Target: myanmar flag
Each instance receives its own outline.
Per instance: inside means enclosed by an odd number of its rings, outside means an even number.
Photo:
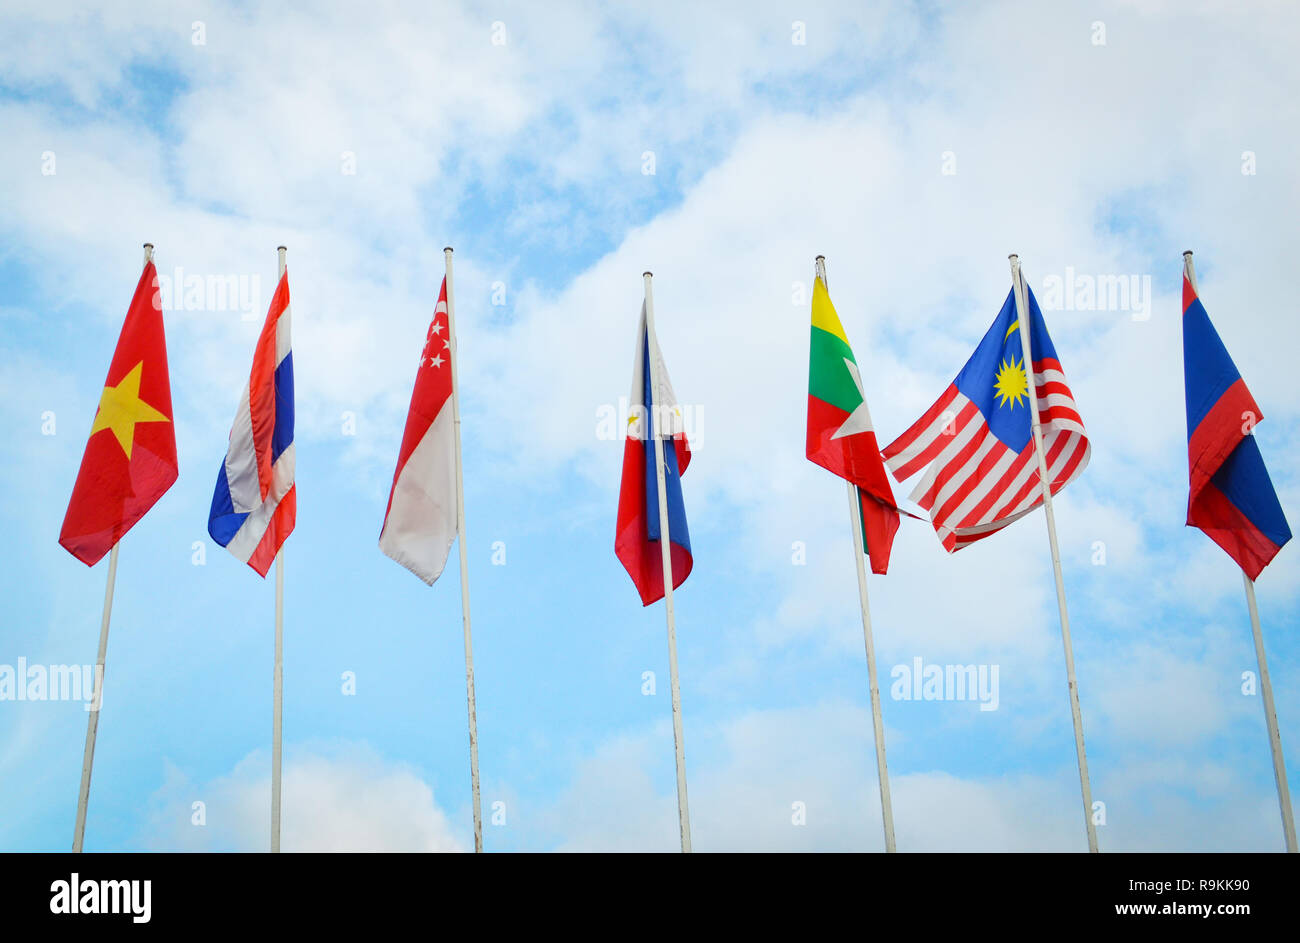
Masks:
[[[96,564],[177,480],[177,461],[164,330],[154,264],[146,263],[127,314],[105,383],[59,538],[60,545],[89,566]]]
[[[892,543],[900,521],[900,506],[881,456],[864,393],[860,372],[843,328],[820,275],[815,280],[812,303],[806,455],[809,459],[857,486],[864,538],[873,573],[886,573]]]

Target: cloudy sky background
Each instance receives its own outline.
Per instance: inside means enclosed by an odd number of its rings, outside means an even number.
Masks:
[[[697,411],[696,454],[683,483],[696,567],[677,597],[679,660],[696,850],[875,850],[883,847],[856,588],[842,483],[803,458],[809,285],[818,252],[862,371],[875,424],[886,442],[907,427],[957,373],[1007,296],[1007,252],[1018,251],[1035,294],[1064,274],[1149,276],[1150,310],[1044,310],[1093,444],[1091,465],[1056,503],[1061,547],[1102,850],[1281,850],[1276,794],[1259,698],[1241,693],[1255,660],[1238,569],[1204,535],[1187,529],[1179,293],[1182,249],[1195,249],[1203,301],[1267,417],[1256,433],[1286,511],[1300,509],[1300,418],[1294,380],[1300,88],[1293,5],[1192,2],[880,4],[791,1],[741,4],[377,4],[295,12],[280,5],[141,2],[81,12],[50,3],[8,2],[0,13],[0,519],[0,665],[93,663],[107,566],[85,569],[55,542],[145,241],[155,242],[159,273],[261,280],[254,313],[174,307],[166,316],[181,479],[122,543],[86,849],[263,849],[268,847],[273,588],[209,541],[205,526],[213,484],[275,276],[275,245],[289,246],[297,401],[299,517],[286,551],[284,848],[289,849],[472,849],[457,563],[429,590],[376,548],[418,354],[442,274],[441,247],[455,245],[468,526],[486,845],[489,850],[673,850],[678,842],[663,608],[644,609],[611,550],[622,443],[598,437],[597,412],[627,396],[643,269],[654,270],[659,335],[679,398]],[[924,524],[904,524],[888,576],[870,581],[881,686],[900,663],[999,665],[999,705],[883,700],[899,850],[1081,850],[1086,847],[1047,541],[1041,513],[951,557]],[[86,716],[77,702],[0,702],[0,850],[65,850],[71,842]],[[1288,546],[1257,584],[1285,752],[1300,786],[1300,561]]]

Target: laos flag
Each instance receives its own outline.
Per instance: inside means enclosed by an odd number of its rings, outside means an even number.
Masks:
[[[664,597],[660,520],[654,435],[664,435],[664,475],[668,514],[673,589],[678,588],[691,572],[693,561],[680,481],[690,461],[690,447],[685,435],[683,418],[674,395],[656,338],[647,328],[646,308],[643,302],[634,365],[616,529],[615,553],[633,580],[645,607]],[[653,356],[659,385],[653,389],[651,363]]]
[[[1262,458],[1252,429],[1264,417],[1209,319],[1194,287],[1190,256],[1185,257],[1183,289],[1183,332],[1190,489],[1187,524],[1201,529],[1236,561],[1248,577],[1253,581],[1292,536]]]
[[[228,452],[218,474],[207,528],[212,538],[264,578],[285,539],[294,529],[296,517],[293,368],[290,341],[290,298],[286,271],[280,278],[254,352],[250,380],[244,388],[231,431]]]

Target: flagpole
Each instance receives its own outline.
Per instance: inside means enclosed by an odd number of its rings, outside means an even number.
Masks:
[[[659,409],[660,381],[657,349],[651,350],[650,341],[655,338],[652,273],[647,271],[643,273],[646,314],[647,346],[652,394],[651,411],[646,423],[653,433],[660,531],[660,544],[668,640],[672,713],[675,753],[681,852],[690,853],[692,849],[684,752],[684,740],[678,672],[671,553],[671,540],[665,477],[664,443],[659,421],[664,415]]]
[[[452,381],[452,404],[455,433],[455,462],[457,497],[457,525],[463,620],[470,750],[475,853],[483,852],[475,693],[471,633],[471,623],[467,559],[467,546],[462,463],[461,426],[458,399],[459,376],[457,362],[458,339],[455,326],[452,247],[444,247],[446,276],[448,332],[450,336],[450,349]]]
[[[282,752],[283,674],[283,605],[284,585],[283,562],[283,544],[277,552],[275,560],[275,641],[274,664],[271,822],[271,853],[279,853],[281,849]],[[286,246],[277,246],[278,262],[278,281],[283,279],[286,268]]]
[[[894,827],[884,739],[884,730],[869,609],[867,578],[864,560],[864,539],[856,486],[846,480],[851,527],[856,566],[867,663],[881,808],[886,852],[896,853]],[[827,282],[824,256],[818,255],[815,260],[816,272],[825,286]]]
[[[117,568],[119,543],[115,541],[110,551],[107,580],[96,664],[96,687],[92,700],[88,719],[74,835],[73,853],[83,852],[84,834],[99,715],[102,704],[107,644]],[[154,245],[150,243],[143,243],[143,265],[147,266],[152,260]]]
[[[1031,412],[1032,428],[1049,539],[1062,636],[1089,852],[1097,853],[1099,849],[1092,813],[1092,800],[1068,616],[1052,500],[1048,466],[1046,462],[1034,375],[1027,294],[1017,254],[1009,256],[1027,386],[1027,398]]]
[[[89,715],[84,752],[73,848],[75,854],[83,851],[84,833],[99,714],[102,704],[105,665],[108,634],[117,568],[119,543],[114,543],[109,556],[109,563],[96,666],[96,686]]]
[[[1287,853],[1297,853],[1297,840],[1296,831],[1271,684],[1262,637],[1253,580],[1242,571],[1260,675],[1263,701],[1283,826]]]
[[[1243,569],[1242,573],[1260,677],[1262,697],[1283,826],[1287,853],[1297,853],[1297,843],[1296,830],[1273,695],[1263,642],[1253,581]],[[1199,294],[1191,251],[1184,251],[1185,274],[1194,292]]]

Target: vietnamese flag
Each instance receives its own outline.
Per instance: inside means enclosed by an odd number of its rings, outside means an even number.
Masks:
[[[103,388],[87,445],[61,530],[58,543],[89,567],[97,563],[176,481],[178,470],[163,320],[154,264],[149,260],[144,269],[131,302]]]

